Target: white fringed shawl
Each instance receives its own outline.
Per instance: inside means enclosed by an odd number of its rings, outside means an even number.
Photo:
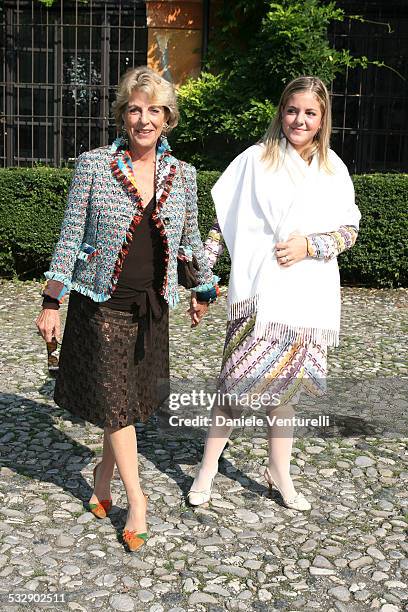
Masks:
[[[329,150],[329,158],[335,174],[329,174],[319,167],[316,155],[309,166],[286,140],[282,139],[280,147],[282,162],[277,169],[271,169],[260,159],[264,146],[259,144],[250,147],[236,158],[227,168],[212,189],[218,221],[232,260],[228,297],[229,320],[256,313],[255,336],[259,339],[280,339],[288,334],[291,340],[322,342],[332,345],[338,345],[340,320],[340,284],[337,259],[323,260],[309,257],[287,268],[281,267],[277,262],[274,251],[276,242],[286,241],[292,233],[307,234],[336,231],[342,225],[358,226],[361,215],[354,201],[354,188],[346,166],[333,151]]]

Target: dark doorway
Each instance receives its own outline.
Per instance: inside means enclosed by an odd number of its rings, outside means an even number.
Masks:
[[[371,66],[367,69],[353,69],[336,78],[332,87],[334,128],[332,146],[353,173],[388,172],[407,172],[408,166],[408,0],[338,0],[337,4],[349,15],[360,14],[371,23],[363,23],[349,19],[337,24],[329,35],[336,49],[348,49],[354,54],[382,61],[393,69]]]

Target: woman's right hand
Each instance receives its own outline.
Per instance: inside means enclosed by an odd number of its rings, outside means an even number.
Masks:
[[[37,327],[40,333],[46,342],[51,342],[54,337],[56,338],[58,342],[62,342],[60,337],[61,333],[60,315],[58,310],[50,309],[43,309],[39,316],[37,317],[36,322]]]
[[[203,317],[207,313],[208,307],[208,303],[199,302],[197,301],[195,292],[191,293],[190,307],[187,311],[191,318],[191,327],[197,327]]]

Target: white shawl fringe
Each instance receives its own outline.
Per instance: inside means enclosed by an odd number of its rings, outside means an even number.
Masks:
[[[258,339],[264,339],[269,341],[276,340],[280,340],[284,339],[290,342],[313,343],[329,346],[339,346],[339,333],[337,330],[306,327],[289,325],[285,323],[271,322],[262,322],[256,321],[255,326],[255,337]]]
[[[286,323],[265,321],[259,321],[257,316],[255,327],[255,337],[258,339],[263,339],[268,341],[284,339],[291,342],[312,342],[318,344],[323,344],[329,346],[339,346],[339,330],[331,329],[314,328],[302,326],[294,326]],[[259,294],[252,297],[229,305],[228,320],[232,320],[253,315],[257,313],[259,298]]]
[[[250,298],[237,302],[230,304],[229,309],[228,320],[231,320],[244,317],[249,316],[253,314],[257,311],[259,296],[257,295]]]

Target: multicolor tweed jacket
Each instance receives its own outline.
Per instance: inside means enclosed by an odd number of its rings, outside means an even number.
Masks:
[[[92,150],[79,156],[69,193],[60,235],[49,269],[45,274],[48,282],[44,293],[56,297],[72,289],[98,302],[107,301],[114,291],[135,230],[143,216],[143,203],[136,186],[134,174],[129,169],[131,161],[121,141],[117,140],[113,145]],[[166,149],[161,155],[158,149],[156,165],[156,207],[152,217],[163,241],[165,257],[165,272],[161,293],[172,308],[179,302],[177,270],[177,257],[180,251],[189,258],[194,254],[199,266],[197,291],[205,291],[212,288],[219,279],[213,275],[206,257],[198,228],[197,211],[196,171],[194,167],[178,160]]]

